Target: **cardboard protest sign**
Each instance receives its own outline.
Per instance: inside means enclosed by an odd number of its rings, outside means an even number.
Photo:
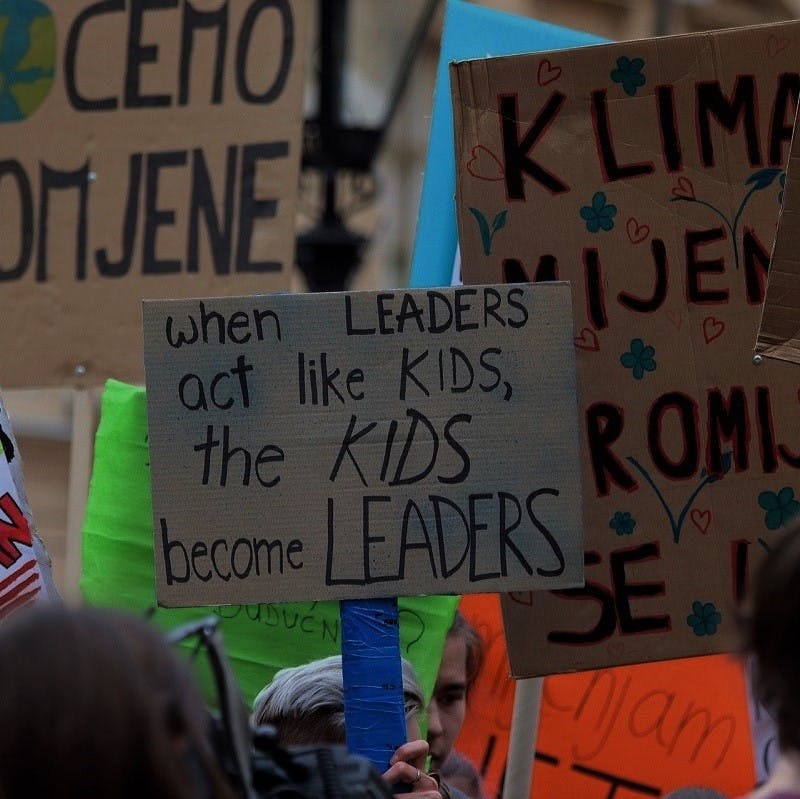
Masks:
[[[657,797],[689,784],[712,787],[729,796],[740,796],[751,790],[756,782],[744,676],[741,664],[727,655],[713,656],[615,668],[544,678],[531,799],[545,799],[558,796],[592,799]],[[467,717],[455,747],[481,770],[487,798],[501,796],[508,747],[515,683],[509,676],[498,597],[489,595],[463,596],[460,609],[480,633],[486,644],[486,661],[468,700]]]
[[[800,363],[800,262],[798,258],[798,242],[800,238],[800,147],[800,138],[795,136],[792,141],[788,167],[779,177],[783,203],[771,258],[768,284],[755,349],[757,354],[794,363]]]
[[[168,606],[305,599],[337,599],[567,586],[582,584],[578,442],[569,287],[564,283],[545,286],[486,286],[452,289],[144,302],[145,355],[159,603]]]
[[[211,614],[218,616],[226,647],[243,694],[249,703],[279,669],[339,653],[342,644],[338,603],[307,601],[290,604],[242,604],[181,609],[156,609],[154,557],[145,389],[109,380],[102,397],[101,421],[97,432],[93,472],[84,525],[81,588],[85,600],[92,605],[118,608],[141,614],[156,610],[153,621],[166,630]],[[427,697],[432,693],[446,632],[451,624],[458,597],[436,597],[410,597],[399,600],[401,651],[413,664]]]
[[[5,157],[0,163],[0,279],[5,300],[0,337],[16,344],[6,350],[0,376],[4,387],[100,384],[109,376],[141,381],[140,301],[143,297],[239,294],[287,288],[293,258],[295,197],[298,180],[304,59],[310,3],[306,0],[226,0],[210,10],[174,0],[154,4],[109,2],[17,0],[0,10],[0,48],[4,55],[0,110]]]
[[[448,64],[454,60],[581,46],[604,41],[596,36],[501,11],[463,0],[446,0],[429,137],[410,276],[410,286],[425,287],[449,284],[457,248],[456,212],[454,196],[456,182],[453,131],[453,118]]]
[[[13,428],[1,394],[0,397],[0,442],[15,490],[14,497],[28,525],[41,582],[37,587],[37,598],[48,599],[60,599],[52,573],[50,557],[37,531],[25,489],[21,452],[14,434]]]
[[[44,548],[36,537],[29,505],[24,490],[18,449],[4,405],[0,396],[0,619],[17,609],[43,598],[57,598]]]
[[[510,595],[505,604],[511,666],[517,677],[725,651],[737,643],[732,604],[746,584],[749,570],[799,509],[798,376],[774,363],[752,364],[752,353],[800,84],[800,23],[596,46],[553,53],[464,62],[453,66],[462,273],[465,282],[565,279],[572,280],[583,458],[586,588],[552,595]]]

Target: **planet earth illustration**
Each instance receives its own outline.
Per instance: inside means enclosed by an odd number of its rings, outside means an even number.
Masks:
[[[56,37],[55,22],[49,8],[37,0],[0,0],[0,123],[11,123],[26,119],[40,106],[50,91],[54,78],[56,50]]]

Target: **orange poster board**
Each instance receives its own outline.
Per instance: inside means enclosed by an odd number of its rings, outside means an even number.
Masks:
[[[621,667],[549,677],[544,682],[531,799],[636,799],[659,796],[679,787],[698,784],[713,787],[732,797],[751,790],[755,782],[749,717],[743,670],[733,657],[722,655]],[[482,771],[487,799],[500,798],[507,754],[515,685],[509,674],[498,596],[486,594],[462,597],[460,609],[480,632],[486,644],[486,659],[479,679],[469,698],[467,718],[455,747]]]

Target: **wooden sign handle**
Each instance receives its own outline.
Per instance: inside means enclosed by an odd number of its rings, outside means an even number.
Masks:
[[[542,693],[543,678],[518,679],[516,685],[508,755],[503,793],[503,799],[516,799],[529,796],[531,788]]]
[[[73,392],[73,403],[68,487],[67,526],[64,588],[65,599],[76,603],[80,598],[79,584],[81,572],[81,553],[82,529],[87,500],[92,467],[94,437],[98,421],[98,410],[96,400],[91,388],[76,388]]]

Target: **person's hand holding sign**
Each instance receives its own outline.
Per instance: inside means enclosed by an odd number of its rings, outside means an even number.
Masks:
[[[442,799],[437,781],[424,771],[424,766],[429,750],[427,742],[419,739],[409,741],[398,748],[390,760],[390,768],[382,775],[385,782],[394,788],[400,785],[410,786],[410,792],[397,793],[394,795],[408,799]]]

